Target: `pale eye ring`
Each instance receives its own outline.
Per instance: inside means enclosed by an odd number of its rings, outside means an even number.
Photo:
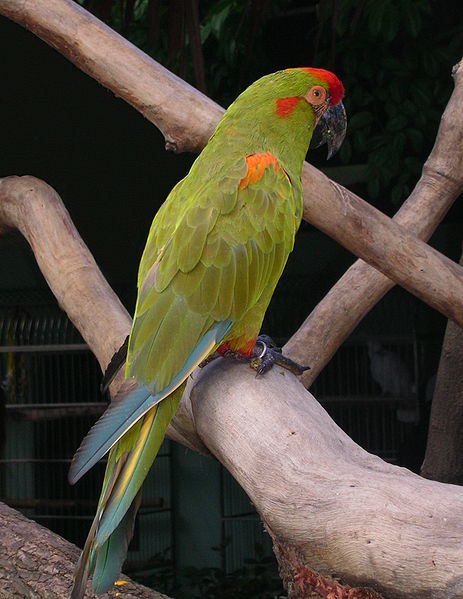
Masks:
[[[326,101],[327,93],[326,89],[320,85],[316,85],[309,89],[306,95],[306,98],[309,103],[316,106],[322,104]]]

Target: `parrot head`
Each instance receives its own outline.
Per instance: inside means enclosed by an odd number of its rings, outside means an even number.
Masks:
[[[286,69],[265,76],[255,82],[239,96],[227,111],[220,129],[230,132],[241,124],[248,139],[254,144],[261,139],[263,149],[268,147],[269,142],[276,155],[297,156],[297,162],[304,158],[310,143],[310,148],[315,148],[325,143],[328,147],[328,159],[339,150],[345,136],[347,120],[343,104],[344,88],[337,76],[325,69],[303,67]]]
[[[344,94],[344,88],[342,83],[335,74],[325,69],[302,67],[303,68],[287,69],[285,72],[306,86],[302,88],[302,95],[277,100],[277,105],[282,115],[293,102],[296,104],[303,100],[310,105],[314,114],[314,128],[310,144],[311,149],[317,148],[326,143],[328,147],[328,160],[340,149],[346,133],[347,121],[345,110],[342,101]]]

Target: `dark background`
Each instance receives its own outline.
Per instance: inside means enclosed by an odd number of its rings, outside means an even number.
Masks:
[[[81,3],[164,64],[226,106],[247,85],[262,74],[290,66],[320,66],[334,70],[345,84],[349,131],[340,153],[327,165],[324,149],[309,154],[310,161],[391,216],[413,188],[433,143],[441,115],[452,90],[451,67],[462,57],[462,2],[344,0],[312,2],[258,0],[251,2],[225,0],[199,2],[202,46],[200,55],[190,42],[184,2],[90,0]],[[0,176],[31,174],[44,180],[59,192],[77,228],[103,272],[131,312],[135,301],[137,268],[153,216],[173,185],[186,174],[195,156],[166,153],[162,135],[137,112],[80,71],[34,35],[0,17]],[[366,449],[417,471],[424,452],[429,403],[425,403],[426,388],[437,367],[445,319],[405,292],[395,288],[366,318],[311,389],[340,425]],[[165,448],[165,463],[158,459],[156,476],[163,484],[152,493],[162,496],[170,521],[159,511],[155,525],[158,538],[169,528],[164,547],[151,549],[159,563],[167,568],[147,575],[138,561],[135,571],[139,578],[179,597],[269,597],[279,589],[269,544],[254,549],[251,556],[238,547],[248,521],[238,515],[253,509],[216,463],[171,446]],[[305,222],[272,303],[263,329],[280,341],[286,340],[356,258]],[[49,310],[56,322],[54,302],[24,240],[16,233],[0,236],[0,323]],[[370,376],[367,344],[373,337],[398,354],[413,373],[421,414],[419,423],[397,423],[396,410]],[[45,431],[35,424],[11,425],[3,457],[70,455],[91,422],[62,421],[57,432],[49,422]],[[55,385],[58,402],[66,389],[97,399],[99,373],[83,361],[65,385],[53,374],[38,376],[47,402]],[[461,254],[462,201],[457,201],[430,242],[455,261]],[[69,497],[64,472],[24,470],[17,478],[35,496]],[[81,544],[87,528],[66,529],[59,519],[48,518],[46,525]],[[83,498],[97,498],[100,482],[97,475],[76,492]],[[15,367],[17,403],[26,366],[20,360]],[[383,398],[384,411],[373,411],[371,398]],[[11,490],[7,472],[0,471],[0,484]],[[54,368],[66,370],[65,357],[57,357]],[[89,367],[91,373],[83,384],[78,375]],[[239,559],[230,557],[230,551],[243,552]],[[136,532],[136,545],[143,545],[142,535]],[[2,377],[11,368],[4,359]],[[2,343],[10,343],[8,328]]]

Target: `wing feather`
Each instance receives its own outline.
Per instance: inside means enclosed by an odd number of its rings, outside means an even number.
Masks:
[[[214,178],[201,180],[196,190],[187,182],[176,187],[156,217],[159,230],[153,225],[148,243],[161,244],[157,252],[150,248],[145,250],[140,268],[141,273],[154,278],[154,284],[148,289],[141,281],[138,301],[130,340],[127,373],[156,392],[176,371],[205,333],[214,323],[223,320],[238,321],[258,302],[269,285],[273,288],[292,248],[295,230],[295,216],[300,210],[301,197],[294,191],[290,181],[275,159],[269,160],[267,155],[267,162],[262,166],[258,177],[248,177],[250,183],[243,184],[247,161],[243,158],[233,163],[228,172],[224,171],[220,186]],[[151,266],[156,263],[160,264],[155,272]],[[281,251],[275,252],[275,245],[281,245]],[[160,310],[159,318],[150,315]],[[166,346],[176,348],[173,352],[166,350]],[[154,386],[152,376],[158,376]],[[165,301],[172,306],[166,310]],[[153,325],[151,337],[148,332]]]
[[[143,417],[140,429],[114,485],[99,523],[95,538],[96,543],[100,545],[106,542],[115,529],[123,519],[124,515],[134,500],[149,469],[162,443],[168,425],[175,412],[182,395],[182,388],[177,391],[158,404]]]
[[[91,429],[74,456],[68,475],[69,481],[73,484],[115,445],[129,430],[136,423],[152,408],[178,388],[186,379],[191,371],[207,356],[227,333],[232,325],[232,321],[222,321],[214,325],[201,337],[200,341],[184,361],[183,367],[171,379],[168,384],[156,393],[144,386],[138,386],[129,393],[123,388],[120,392],[120,400],[116,396],[102,416]]]
[[[93,428],[77,453],[71,469],[70,478],[75,481],[111,447],[150,409],[180,386],[195,366],[239,325],[243,328],[246,323],[249,340],[257,334],[267,305],[293,244],[295,214],[301,211],[296,204],[300,202],[284,172],[270,165],[263,170],[259,180],[240,190],[237,176],[234,183],[235,195],[234,209],[225,214],[214,207],[201,206],[201,201],[184,182],[176,187],[155,218],[141,262],[139,277],[139,295],[129,343],[126,371],[127,378],[134,377],[140,387],[118,402],[113,403]],[[230,175],[221,191],[212,185],[201,188],[209,203],[214,201],[214,190],[218,197],[231,193]],[[199,234],[189,254],[188,250],[195,219],[199,219]],[[151,285],[144,285],[147,276],[149,281]],[[242,176],[241,167],[235,170]],[[283,231],[277,223],[284,223]]]

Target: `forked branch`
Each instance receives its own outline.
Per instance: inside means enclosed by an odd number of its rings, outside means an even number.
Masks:
[[[275,542],[282,569],[296,593],[298,580],[303,590],[315,579],[328,596],[335,586],[340,596],[348,597],[347,583],[361,597],[374,597],[369,586],[388,597],[447,597],[463,595],[463,488],[429,481],[385,462],[361,449],[340,429],[294,376],[277,368],[259,379],[247,366],[220,361],[209,365],[190,379],[179,412],[167,434],[186,439],[189,446],[207,449],[220,460],[247,492]],[[104,369],[111,353],[107,346],[123,342],[129,326],[127,315],[107,285],[74,228],[69,226],[68,216],[57,195],[49,186],[31,177],[0,179],[0,229],[15,226],[26,234],[36,257],[60,303],[70,313]],[[106,298],[104,318],[95,308],[101,296]]]

